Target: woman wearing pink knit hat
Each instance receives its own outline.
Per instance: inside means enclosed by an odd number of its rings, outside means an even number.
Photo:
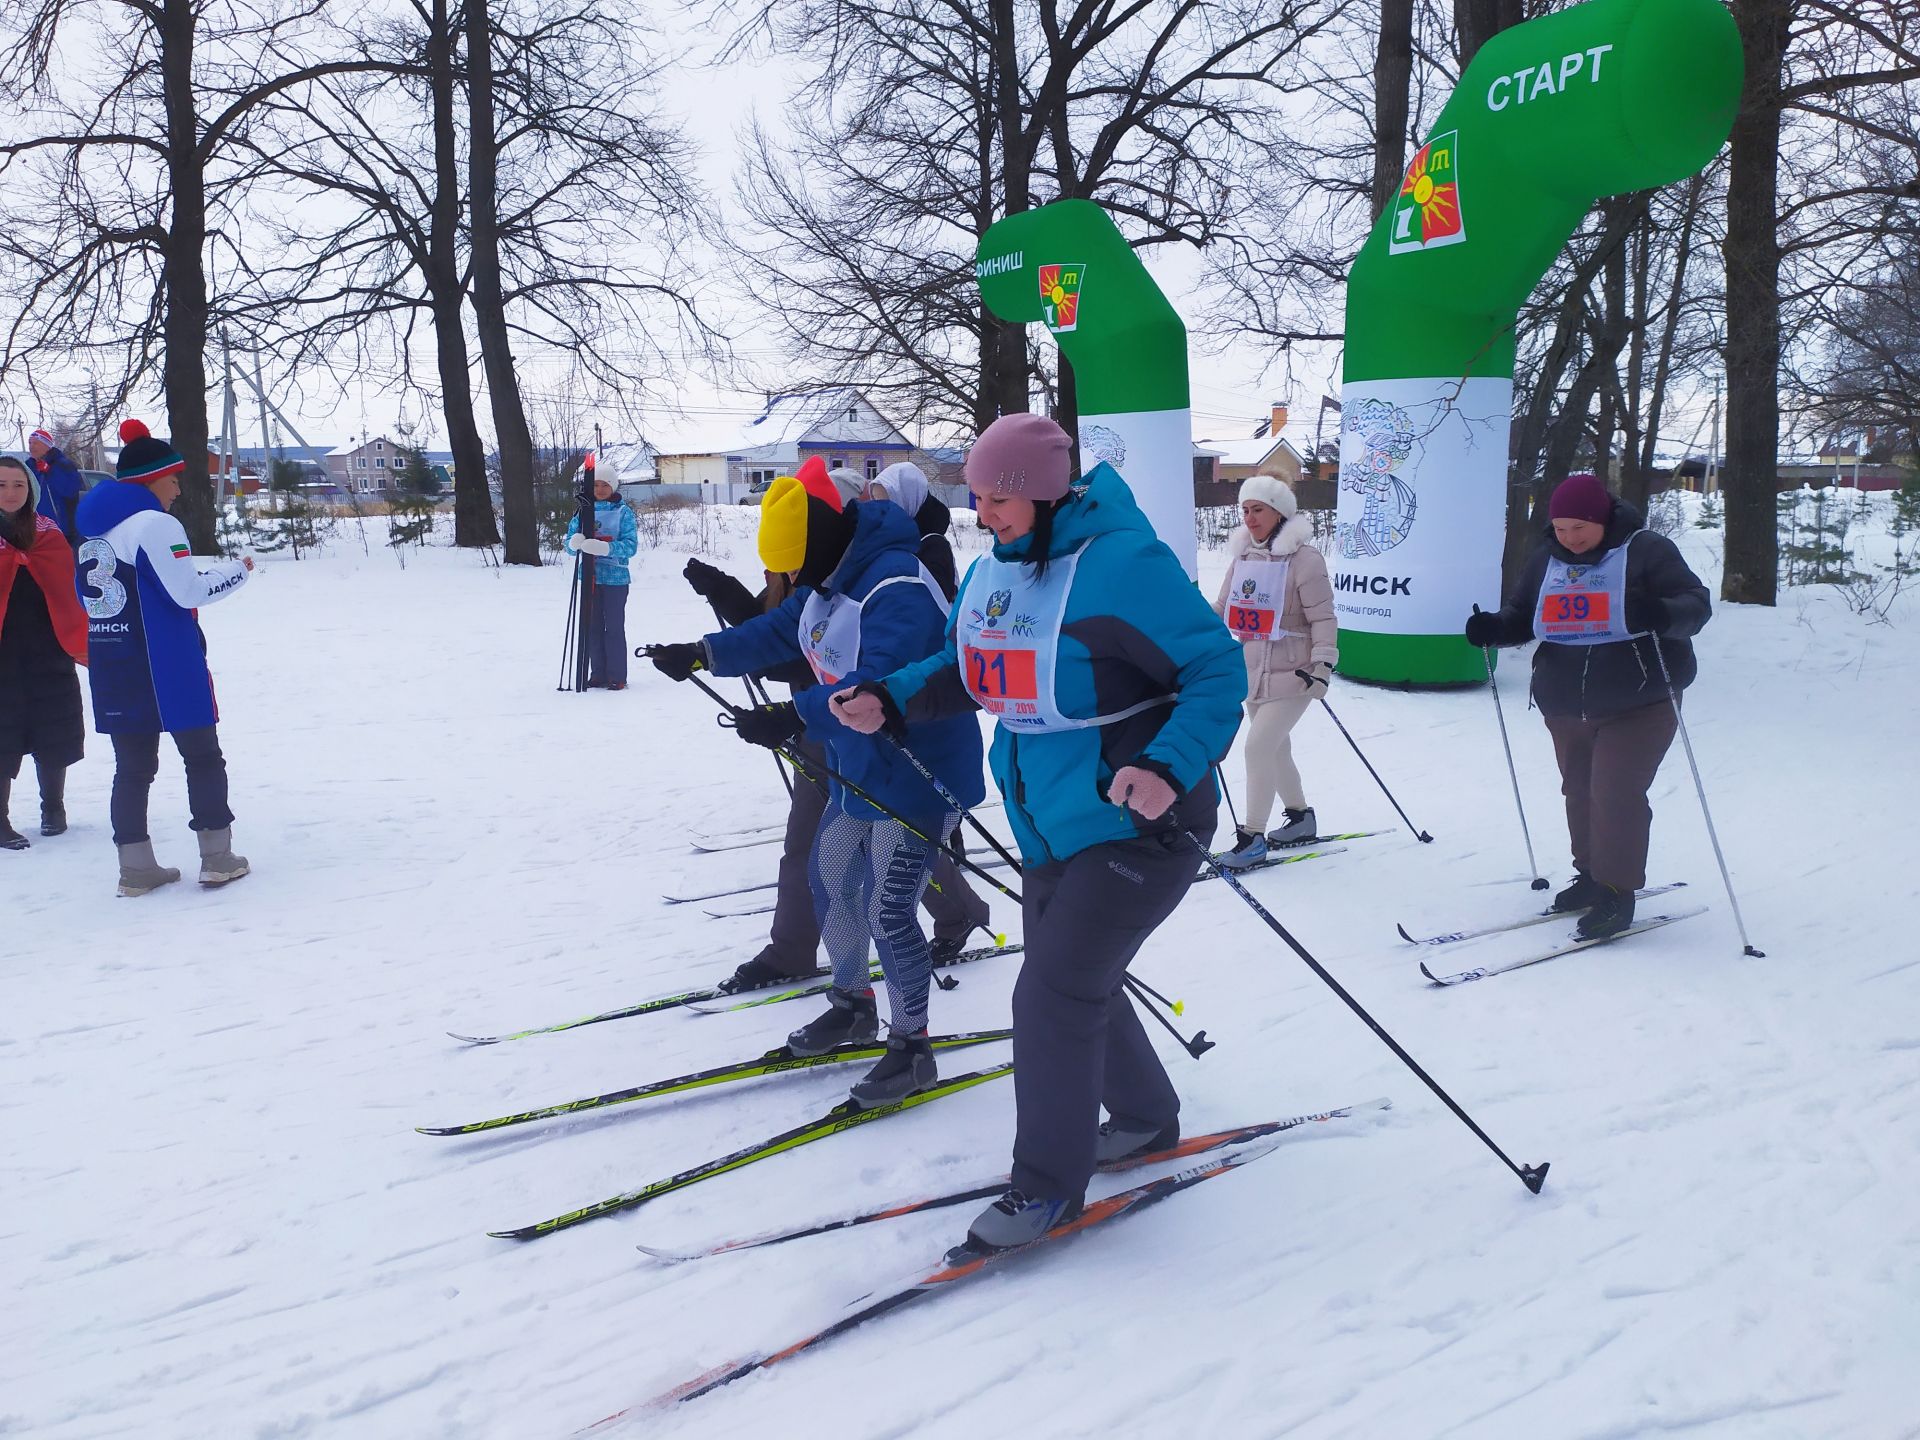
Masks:
[[[1552,902],[1555,910],[1584,913],[1577,932],[1584,939],[1618,934],[1633,924],[1636,891],[1645,884],[1652,815],[1646,795],[1677,730],[1676,698],[1698,673],[1691,640],[1711,617],[1711,596],[1671,541],[1644,528],[1641,512],[1610,494],[1599,477],[1584,473],[1567,476],[1550,497],[1548,530],[1498,612],[1473,614],[1464,625],[1467,641],[1482,647],[1519,645],[1538,638],[1530,689],[1552,737],[1560,769],[1576,879]]]
[[[1171,1144],[1179,1135],[1179,1099],[1122,987],[1129,963],[1190,888],[1199,860],[1189,833],[1205,843],[1215,830],[1218,795],[1211,773],[1237,729],[1247,678],[1236,646],[1109,464],[1073,483],[1070,439],[1042,415],[1009,415],[989,425],[966,458],[965,479],[996,542],[963,579],[942,652],[834,696],[834,714],[861,732],[982,708],[997,719],[990,764],[1023,858],[1024,963],[1013,995],[1016,1119],[1011,1188],[972,1221],[963,1249],[975,1253],[1027,1243],[1078,1214],[1095,1164]]]

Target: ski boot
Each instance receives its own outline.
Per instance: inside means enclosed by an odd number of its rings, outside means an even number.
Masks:
[[[964,951],[975,930],[985,931],[991,941],[996,938],[989,922],[990,916],[983,914],[982,918],[976,921],[965,930],[956,935],[944,937],[936,936],[929,941],[929,953],[934,969],[952,965]]]
[[[767,960],[765,951],[740,964],[732,975],[714,987],[720,994],[731,995],[794,982],[811,977],[789,975]]]
[[[894,1033],[888,1041],[887,1052],[864,1078],[851,1087],[850,1100],[859,1109],[868,1109],[902,1100],[935,1084],[938,1078],[936,1059],[925,1029],[908,1035]]]
[[[1603,885],[1597,887],[1602,893],[1576,927],[1576,938],[1583,940],[1601,939],[1620,934],[1633,924],[1635,912],[1635,894],[1631,891],[1623,892]]]
[[[1283,810],[1283,825],[1277,829],[1267,832],[1266,839],[1269,846],[1278,848],[1305,843],[1317,838],[1317,819],[1313,807],[1298,810],[1287,808]]]
[[[1215,857],[1215,862],[1224,869],[1237,871],[1254,867],[1267,858],[1269,852],[1267,839],[1261,834],[1243,829],[1236,829],[1236,842],[1232,849]]]
[[[231,846],[231,826],[216,831],[204,830],[196,832],[201,859],[201,867],[198,879],[201,886],[208,888],[223,886],[249,874],[251,870],[246,859],[233,853]]]
[[[871,1043],[878,1035],[877,1007],[871,991],[855,993],[833,987],[826,992],[831,1007],[812,1021],[792,1032],[788,1038],[788,1047],[795,1056],[809,1057],[824,1054],[840,1045]]]
[[[1096,1166],[1109,1166],[1136,1156],[1170,1149],[1179,1142],[1180,1127],[1177,1119],[1157,1130],[1140,1129],[1111,1119],[1100,1124],[1096,1143],[1095,1156]]]
[[[1601,885],[1583,872],[1578,872],[1573,883],[1555,895],[1550,908],[1555,913],[1573,913],[1588,910],[1603,900],[1608,893],[1607,887]]]
[[[177,868],[161,866],[155,858],[152,843],[150,839],[132,844],[117,846],[119,865],[118,894],[123,897],[137,897],[179,880],[181,872]]]
[[[960,1263],[997,1251],[1015,1248],[1037,1241],[1049,1231],[1070,1222],[1079,1216],[1083,1208],[1082,1199],[1059,1199],[1029,1195],[1015,1186],[1004,1193],[971,1221],[965,1242],[948,1252],[949,1263]]]

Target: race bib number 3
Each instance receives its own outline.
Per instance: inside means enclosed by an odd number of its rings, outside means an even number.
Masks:
[[[1276,611],[1269,608],[1258,608],[1229,604],[1227,614],[1227,626],[1235,634],[1243,637],[1260,638],[1269,636],[1275,631]]]
[[[1005,650],[969,648],[965,650],[967,684],[985,709],[997,712],[1016,702],[1037,701],[1036,652],[1026,649]]]

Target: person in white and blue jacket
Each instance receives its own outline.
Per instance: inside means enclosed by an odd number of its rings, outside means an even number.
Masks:
[[[1078,1215],[1095,1164],[1170,1144],[1178,1137],[1179,1099],[1122,987],[1129,962],[1191,887],[1200,859],[1188,832],[1205,845],[1216,827],[1218,798],[1212,771],[1235,737],[1248,684],[1239,647],[1139,509],[1121,476],[1106,463],[1072,485],[1070,440],[1058,425],[1043,416],[1010,414],[989,425],[967,456],[964,477],[997,544],[967,571],[941,652],[834,694],[834,711],[863,733],[985,709],[999,721],[990,759],[1023,860],[1024,963],[1012,997],[1017,1117],[1010,1188],[971,1223],[965,1248],[975,1252],[1025,1244]]]
[[[83,494],[77,508],[76,584],[88,621],[89,680],[97,732],[109,736],[117,760],[109,810],[120,863],[120,895],[141,895],[180,878],[180,870],[157,864],[148,830],[148,796],[157,771],[159,735],[170,733],[185,765],[191,825],[200,846],[202,886],[224,885],[249,873],[248,861],[233,853],[227,770],[216,732],[218,711],[197,610],[233,594],[249,579],[253,562],[210,560],[192,555],[185,529],[167,511],[179,495],[183,457],[136,419],[119,427],[123,444],[114,479]]]
[[[581,538],[577,513],[569,523],[566,542],[569,551],[594,557],[594,589],[588,634],[588,687],[618,691],[626,689],[628,654],[624,621],[630,589],[629,562],[637,551],[637,523],[632,509],[619,497],[618,484],[596,471],[594,481],[595,536]]]
[[[939,652],[946,624],[946,600],[916,555],[920,532],[902,509],[890,503],[854,502],[837,511],[791,476],[771,486],[762,504],[759,550],[767,570],[794,576],[795,593],[775,610],[694,643],[654,647],[654,665],[676,680],[703,668],[723,676],[762,672],[783,662],[803,658],[821,683],[795,692],[792,700],[743,713],[736,722],[741,739],[778,748],[804,735],[825,747],[828,765],[862,793],[830,780],[827,810],[814,843],[810,880],[834,979],[826,1012],[788,1037],[795,1054],[818,1055],[840,1043],[871,1041],[879,1030],[868,965],[868,943],[877,948],[891,1003],[888,1052],[850,1093],[863,1108],[902,1099],[936,1082],[937,1068],[927,1034],[932,963],[916,912],[935,849],[956,818],[946,801],[887,738],[858,734],[837,722],[827,705],[830,692]],[[902,741],[963,805],[972,806],[985,795],[978,722],[968,713],[909,727]]]

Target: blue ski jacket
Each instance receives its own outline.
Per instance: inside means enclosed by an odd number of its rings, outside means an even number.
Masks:
[[[633,511],[616,492],[610,499],[594,501],[596,538],[609,540],[612,546],[608,555],[595,558],[594,583],[603,586],[626,586],[630,584],[629,562],[638,550],[637,522]],[[579,532],[577,511],[569,522],[567,534],[570,538]]]
[[[1063,715],[1085,717],[1114,713],[1158,696],[1171,695],[1173,702],[1103,726],[1022,734],[997,725],[990,762],[1023,855],[1032,864],[1062,861],[1090,846],[1181,826],[1213,828],[1219,802],[1211,770],[1229,748],[1239,725],[1247,682],[1239,646],[1167,546],[1158,539],[1118,472],[1103,462],[1056,509],[1048,554],[1053,560],[1081,551],[1057,640],[1054,700]],[[974,706],[958,668],[952,623],[941,652],[888,674],[883,684],[909,720]],[[1167,778],[1181,796],[1168,816],[1152,823],[1104,798],[1116,772],[1128,764],[1149,767]],[[1030,561],[1031,536],[993,548],[996,559]],[[965,580],[953,614],[969,601]]]
[[[848,503],[856,525],[847,552],[820,590],[862,602],[858,664],[835,683],[796,690],[792,699],[811,739],[826,746],[829,765],[920,829],[933,825],[952,809],[883,735],[863,736],[840,724],[829,708],[831,695],[939,652],[947,620],[923,583],[880,586],[884,580],[920,576],[918,526],[897,505],[872,501]],[[801,615],[812,589],[801,588],[778,608],[737,627],[703,637],[713,673],[723,675],[758,673],[803,657],[799,636]],[[963,804],[972,807],[984,799],[983,744],[977,717],[969,711],[909,724],[905,745]],[[850,814],[869,821],[882,816],[834,781],[830,795]]]

